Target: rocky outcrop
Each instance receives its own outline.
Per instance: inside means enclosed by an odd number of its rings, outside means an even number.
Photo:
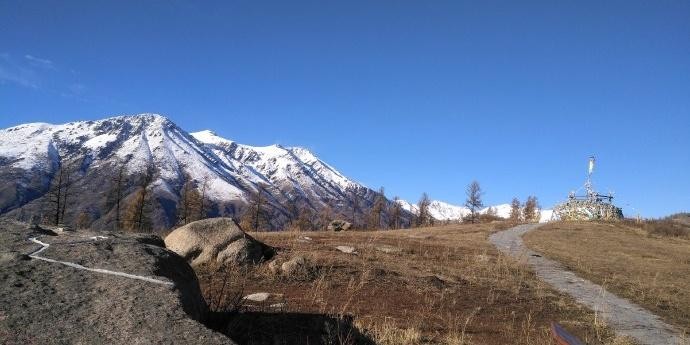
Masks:
[[[171,232],[165,239],[166,247],[180,255],[194,266],[215,262],[222,263],[236,263],[240,264],[257,263],[271,256],[272,248],[256,240],[241,230],[237,224],[230,218],[211,218],[190,223]]]
[[[110,234],[88,234],[77,232],[66,232],[51,236],[51,232],[28,227],[24,224],[0,219],[0,278],[3,282],[0,291],[0,341],[15,344],[87,344],[98,343],[121,344],[155,344],[164,343],[187,344],[234,344],[230,339],[205,327],[200,321],[206,316],[207,306],[200,292],[195,273],[183,258],[160,246],[161,240],[154,236],[134,236]]]
[[[352,225],[352,224],[346,221],[340,220],[335,220],[331,221],[327,228],[330,231],[346,231],[350,229]]]

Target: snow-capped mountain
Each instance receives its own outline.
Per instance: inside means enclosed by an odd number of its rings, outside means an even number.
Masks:
[[[454,221],[463,219],[466,216],[470,214],[470,209],[464,206],[453,205],[442,201],[434,200],[429,203],[429,214],[437,220],[442,221]],[[498,205],[490,206],[479,210],[479,214],[486,214],[490,211],[500,218],[510,218],[511,204],[500,204]],[[405,200],[400,199],[396,201],[403,209],[413,214],[418,214],[418,208],[416,204],[412,204]],[[546,222],[552,219],[552,210],[540,210],[540,222]]]
[[[153,114],[141,114],[132,116],[119,116],[97,121],[85,121],[56,125],[44,123],[31,123],[0,130],[0,213],[7,213],[25,219],[43,213],[49,202],[46,194],[59,167],[69,166],[74,171],[71,204],[67,218],[76,218],[78,214],[87,212],[92,224],[106,228],[112,220],[112,208],[104,201],[112,183],[110,176],[122,165],[129,176],[126,195],[131,195],[135,191],[138,178],[149,165],[155,167],[155,179],[151,186],[158,207],[154,207],[154,222],[156,228],[169,228],[176,223],[175,208],[183,185],[189,181],[205,185],[205,196],[211,202],[210,215],[238,216],[252,195],[262,194],[270,211],[272,227],[277,228],[296,215],[290,213],[297,208],[309,208],[314,214],[327,206],[334,208],[346,208],[355,197],[362,213],[368,208],[376,195],[374,191],[349,179],[304,148],[287,148],[277,145],[258,147],[239,144],[206,131],[189,134],[164,116]]]

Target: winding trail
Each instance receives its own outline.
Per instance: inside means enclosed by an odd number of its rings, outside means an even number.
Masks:
[[[626,299],[617,296],[608,292],[601,286],[579,277],[567,270],[560,263],[550,260],[527,248],[522,241],[522,235],[537,228],[540,224],[524,224],[491,235],[489,239],[499,250],[516,258],[525,258],[540,279],[551,285],[556,289],[573,297],[577,302],[586,306],[595,311],[617,334],[631,337],[641,344],[688,344],[688,340],[683,338],[678,330],[662,321],[659,317]]]
[[[41,247],[27,255],[31,258],[48,262],[61,264],[67,266],[78,269],[93,272],[112,275],[122,277],[144,281],[163,285],[174,286],[173,282],[137,275],[104,269],[96,268],[91,268],[71,262],[56,260],[37,255],[49,248],[50,244],[42,242],[35,237],[33,237],[28,240],[41,246]],[[94,241],[98,241],[100,239],[105,239],[108,237],[102,236],[95,236],[90,238]],[[69,244],[74,242],[64,243]]]

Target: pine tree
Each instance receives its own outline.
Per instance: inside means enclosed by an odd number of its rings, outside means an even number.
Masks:
[[[521,204],[518,198],[513,198],[511,203],[511,207],[509,219],[512,222],[517,223],[520,221],[521,215]]]
[[[470,210],[469,220],[474,224],[477,220],[478,211],[483,207],[482,195],[483,193],[479,184],[477,181],[474,181],[467,186],[466,191],[467,198],[465,204]]]

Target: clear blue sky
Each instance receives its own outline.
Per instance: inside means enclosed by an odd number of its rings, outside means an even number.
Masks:
[[[424,190],[433,198],[462,204],[465,186],[474,178],[483,185],[486,204],[507,203],[514,196],[538,195],[542,206],[550,207],[584,182],[587,156],[595,153],[599,159],[596,181],[602,191],[614,190],[625,213],[657,216],[690,209],[690,1],[479,1],[471,2],[449,1],[274,1],[0,1],[0,128],[33,121],[60,123],[130,113],[161,112],[189,131],[209,128],[226,137],[251,145],[283,144],[305,146],[349,176],[373,188],[384,185],[388,194],[416,201]]]

